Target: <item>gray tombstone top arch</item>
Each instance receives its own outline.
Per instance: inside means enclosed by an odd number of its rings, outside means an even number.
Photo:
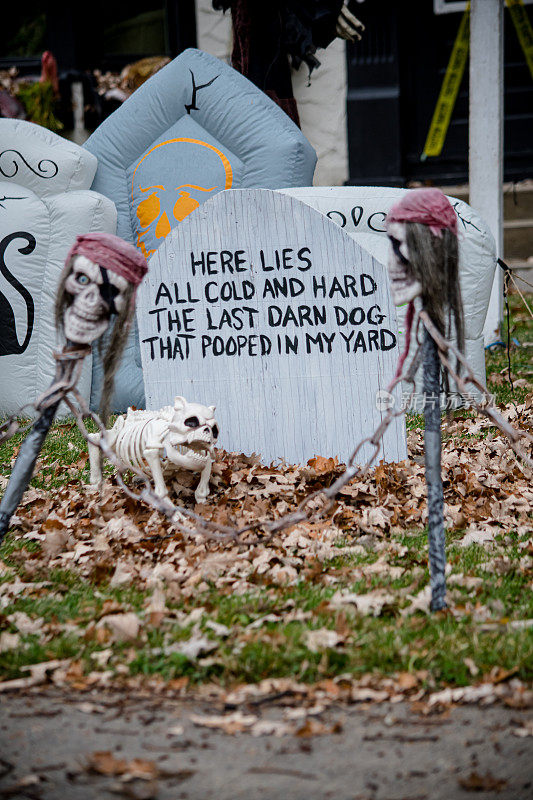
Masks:
[[[266,189],[224,191],[208,201],[171,233],[150,260],[148,276],[138,292],[137,312],[147,407],[154,409],[170,403],[176,394],[216,407],[221,430],[220,445],[231,451],[260,453],[266,462],[281,458],[292,463],[305,462],[314,455],[337,456],[344,462],[360,439],[369,436],[384,416],[377,396],[393,378],[398,358],[396,314],[389,290],[386,269],[329,219],[294,198]],[[407,457],[404,418],[397,418],[385,434],[380,458],[394,462]],[[363,460],[370,449],[360,452]]]

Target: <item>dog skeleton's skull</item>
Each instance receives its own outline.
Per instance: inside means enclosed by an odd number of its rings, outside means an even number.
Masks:
[[[175,397],[174,412],[165,441],[166,456],[175,465],[186,469],[199,470],[213,457],[213,452],[219,433],[217,422],[214,416],[215,406],[208,407],[195,403],[189,403],[182,397]]]
[[[65,282],[65,290],[72,299],[72,303],[67,306],[64,316],[64,329],[66,338],[74,343],[87,344],[97,340],[105,331],[112,313],[118,313],[124,308],[125,294],[129,284],[124,278],[94,263],[82,255],[77,255],[73,258],[71,271]]]
[[[423,285],[413,276],[410,261],[410,255],[406,240],[406,224],[401,222],[390,222],[387,227],[387,232],[391,245],[388,263],[388,269],[394,303],[399,306],[409,302],[421,294]]]

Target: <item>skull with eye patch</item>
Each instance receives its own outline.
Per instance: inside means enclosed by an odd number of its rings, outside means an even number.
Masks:
[[[64,329],[67,340],[81,344],[88,344],[99,338],[107,328],[111,314],[119,314],[124,308],[126,301],[126,294],[129,284],[125,278],[93,262],[85,256],[77,254],[72,260],[71,269],[64,283],[64,290],[73,299],[66,308],[64,314]]]
[[[86,349],[98,339],[108,332],[106,352],[99,348],[102,358],[103,376],[100,403],[100,415],[106,422],[111,408],[114,386],[114,378],[126,344],[134,317],[136,290],[148,269],[144,256],[131,244],[109,233],[98,231],[78,235],[68,254],[58,282],[55,307],[55,319],[56,329],[59,334],[65,334],[69,350]]]

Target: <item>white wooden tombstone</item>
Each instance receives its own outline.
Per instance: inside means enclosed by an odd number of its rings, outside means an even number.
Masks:
[[[229,451],[260,453],[264,462],[280,459],[290,463],[304,463],[315,454],[346,460],[359,440],[370,435],[383,416],[376,398],[393,377],[398,359],[396,316],[385,269],[332,221],[294,198],[261,188],[223,191],[205,203],[170,234],[150,260],[148,276],[140,287],[137,308],[147,406],[151,410],[172,402],[175,395],[206,404],[215,404],[221,431],[220,445]],[[406,458],[405,425],[400,417],[388,428],[379,458],[394,462]],[[366,446],[360,453],[359,463],[372,451]]]

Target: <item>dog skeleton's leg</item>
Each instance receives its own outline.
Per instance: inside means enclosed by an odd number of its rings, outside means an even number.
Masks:
[[[162,449],[155,447],[144,448],[143,456],[149,468],[153,478],[155,493],[160,497],[165,497],[169,494],[163,476],[161,461],[163,454]]]
[[[199,483],[195,491],[195,498],[197,503],[204,503],[209,493],[209,481],[211,474],[213,460],[209,458],[201,473]]]
[[[100,449],[97,445],[101,437],[101,433],[92,433],[87,436],[90,467],[90,475],[89,484],[97,486],[102,482],[102,457]]]

